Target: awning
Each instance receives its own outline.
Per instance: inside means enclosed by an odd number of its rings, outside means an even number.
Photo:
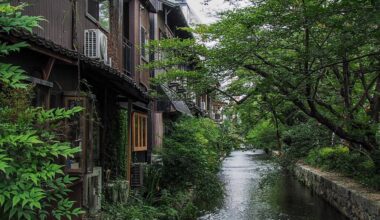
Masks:
[[[171,8],[172,11],[168,14],[168,18],[167,18],[170,28],[177,33],[176,35],[180,37],[181,38],[194,38],[193,34],[190,32],[182,30],[180,30],[177,28],[189,27],[189,25],[185,15],[181,7],[182,5],[186,5],[186,2],[182,0],[177,1],[169,0],[159,0],[162,4],[170,8]]]
[[[66,59],[75,62],[80,62],[83,64],[87,65],[87,67],[93,69],[96,76],[91,77],[99,77],[105,80],[115,86],[118,90],[130,95],[139,100],[147,102],[150,98],[148,92],[143,89],[135,80],[123,73],[112,67],[105,65],[104,62],[94,59],[90,58],[79,52],[65,48],[62,46],[51,41],[41,37],[33,33],[28,32],[23,30],[13,31],[9,33],[3,32],[0,31],[0,37],[9,40],[12,38],[17,41],[26,41],[30,46],[39,48],[43,48],[48,51],[54,54],[57,54]]]
[[[164,92],[167,97],[168,98],[175,109],[177,111],[182,113],[186,115],[192,116],[192,114],[189,108],[185,102],[181,100],[179,100],[176,94],[172,91],[165,85],[161,85],[161,88]]]

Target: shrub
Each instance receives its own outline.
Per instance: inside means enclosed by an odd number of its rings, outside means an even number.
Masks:
[[[276,134],[276,130],[275,128],[269,120],[262,120],[252,129],[249,131],[246,137],[248,144],[255,148],[264,149],[276,149],[278,145],[277,144],[276,140],[277,138]]]
[[[139,220],[162,219],[168,220],[173,219],[187,220],[185,219],[196,219],[202,211],[211,209],[222,202],[223,196],[223,187],[217,175],[220,163],[220,157],[228,151],[225,143],[221,143],[222,131],[212,120],[203,118],[193,118],[185,117],[179,119],[173,126],[170,133],[165,136],[163,149],[158,153],[163,163],[155,163],[148,166],[145,173],[144,184],[143,188],[125,204],[108,204],[104,210],[108,219],[134,219]]]
[[[165,186],[177,187],[181,188],[196,185],[197,181],[212,173],[213,174],[217,173],[220,161],[219,162],[220,155],[218,151],[218,142],[220,137],[220,132],[216,124],[209,119],[186,118],[182,118],[175,124],[171,133],[165,137],[163,149],[161,153],[163,164],[163,176],[166,176],[162,181]]]
[[[376,174],[376,169],[374,161],[369,157],[359,152],[355,151],[350,151],[349,147],[341,146],[335,147],[325,147],[311,150],[307,157],[306,156],[305,162],[313,166],[321,168],[325,170],[337,171],[353,178],[368,186],[376,189],[380,189],[380,175]]]
[[[284,142],[284,150],[288,157],[292,160],[297,160],[304,157],[308,154],[311,149],[319,148],[323,146],[327,146],[331,144],[330,142],[331,133],[323,126],[319,124],[313,120],[310,120],[305,122],[295,125],[287,127],[282,134]]]
[[[228,120],[225,120],[220,126],[221,137],[223,137],[219,139],[219,148],[218,153],[224,155],[222,156],[228,155],[231,153],[233,149],[237,149],[241,146],[239,145],[244,142],[244,141],[242,137],[238,132],[238,130],[234,123]]]
[[[347,173],[350,173],[349,168],[353,164],[349,164],[352,159],[348,147],[343,146],[339,146],[337,147],[327,147],[319,148],[311,150],[305,161],[311,165],[320,167],[327,170],[335,170]]]
[[[159,210],[159,209],[150,205],[146,203],[140,198],[134,197],[129,199],[129,201],[125,203],[121,203],[111,204],[105,203],[103,206],[103,219],[108,220],[151,220],[160,218],[163,214]]]
[[[63,173],[62,165],[57,162],[60,158],[69,158],[80,151],[80,147],[73,147],[68,143],[61,140],[63,128],[63,120],[67,119],[79,112],[82,108],[64,109],[55,109],[47,110],[31,106],[31,87],[22,81],[27,78],[19,67],[8,64],[0,63],[0,213],[1,219],[46,219],[50,214],[57,219],[65,218],[69,219],[73,216],[78,216],[82,211],[78,208],[74,208],[74,202],[67,199],[68,190],[66,186],[72,183],[73,178]],[[8,32],[12,30],[22,28],[30,31],[37,26],[41,18],[37,17],[24,16],[20,11],[26,5],[13,6],[3,1],[0,5],[0,32]],[[17,51],[21,48],[28,46],[24,43],[10,44],[1,42],[0,56],[4,56]]]

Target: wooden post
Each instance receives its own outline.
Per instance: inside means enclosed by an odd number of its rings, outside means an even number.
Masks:
[[[50,56],[48,61],[42,70],[42,79],[46,81],[48,81],[49,77],[50,77],[51,73],[52,70],[56,59]],[[50,101],[51,89],[49,88],[48,87],[47,92],[44,98],[44,105],[46,109],[49,109],[50,107]]]
[[[127,158],[126,156],[127,162],[127,172],[126,177],[127,175],[127,180],[130,184],[131,178],[131,168],[132,150],[132,120],[132,102],[129,98],[128,103],[128,141],[127,148],[126,153],[127,151]]]

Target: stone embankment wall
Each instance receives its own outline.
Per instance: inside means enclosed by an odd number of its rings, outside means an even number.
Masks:
[[[380,220],[380,192],[370,190],[359,184],[353,180],[336,173],[322,171],[303,164],[298,163],[294,169],[295,176],[308,187],[318,194],[348,217],[348,218],[358,220]]]

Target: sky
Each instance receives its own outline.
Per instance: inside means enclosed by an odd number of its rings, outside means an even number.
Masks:
[[[216,16],[215,18],[215,13],[218,11],[224,10],[228,8],[228,4],[225,3],[224,0],[213,0],[206,5],[202,4],[203,0],[187,0],[187,2],[189,6],[192,11],[199,19],[201,23],[207,23],[205,24],[211,23],[217,20]]]
[[[241,7],[245,6],[250,5],[250,0],[236,0],[234,4],[229,3],[225,0],[209,0],[206,6],[204,3],[204,0],[187,0],[187,2],[193,14],[194,13],[199,19],[200,23],[207,24],[209,24],[218,20],[216,14],[219,12],[234,8],[235,7]]]
[[[225,0],[212,0],[206,5],[202,4],[204,0],[187,0],[187,2],[192,11],[199,19],[201,23],[203,23],[208,24],[216,21],[217,20],[216,13],[220,11],[226,10],[232,7],[229,3],[225,2]]]

